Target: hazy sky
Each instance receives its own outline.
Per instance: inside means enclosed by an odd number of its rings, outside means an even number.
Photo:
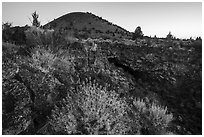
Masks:
[[[40,15],[39,19],[42,25],[46,24],[47,22],[57,18],[65,14],[72,12],[80,11],[85,12],[90,12],[107,20],[122,27],[131,32],[133,32],[137,26],[141,26],[144,35],[151,36],[157,35],[159,37],[166,37],[169,31],[175,36],[181,38],[189,38],[190,36],[194,37],[202,35],[202,3],[182,2],[180,3],[176,2],[168,3],[170,2],[160,3],[153,3],[147,2],[143,3],[133,2],[122,3],[108,2],[99,3],[87,2],[84,3],[80,2],[75,3],[71,2],[55,3],[47,3],[35,2],[37,3],[26,2],[22,3],[18,2],[17,3],[11,2],[2,2],[2,12],[3,16],[2,18],[3,22],[12,22],[14,27],[15,25],[23,26],[27,24],[29,25],[31,24],[28,18],[29,16],[31,19],[31,14],[36,10]]]

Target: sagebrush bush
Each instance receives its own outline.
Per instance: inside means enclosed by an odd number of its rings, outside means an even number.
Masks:
[[[83,125],[84,133],[91,134],[97,134],[95,135],[104,134],[128,134],[132,128],[128,125],[132,122],[128,116],[127,111],[129,108],[127,104],[124,100],[120,99],[118,94],[114,91],[108,91],[104,88],[100,86],[95,82],[93,82],[89,79],[82,83],[78,91],[75,91],[76,95],[75,99],[76,99],[74,106],[79,108],[81,112],[80,122],[76,122],[76,114],[74,114],[73,108],[72,101],[70,101],[70,97],[63,102],[64,107],[59,110],[58,106],[53,110],[52,119],[51,121],[56,121],[52,122],[55,129],[59,130],[64,131],[69,134],[76,133],[76,130],[79,125]],[[60,126],[65,125],[67,126]]]
[[[52,112],[52,118],[50,119],[50,123],[54,131],[54,132],[62,134],[76,134],[77,132],[77,120],[74,114],[74,109],[75,109],[71,98],[69,96],[67,97],[62,102],[62,107],[55,106],[54,110]]]
[[[156,103],[149,104],[143,100],[141,99],[135,99],[133,102],[133,104],[136,109],[136,114],[139,114],[140,118],[141,127],[142,127],[145,133],[143,134],[168,134],[167,128],[169,127],[170,123],[173,119],[173,115],[170,113],[169,115],[167,112],[167,107],[163,107],[155,104]]]
[[[43,32],[43,30],[37,27],[31,27],[25,31],[26,41],[27,46],[32,47],[34,47],[38,45],[42,45],[41,36],[41,35]]]
[[[74,66],[75,68],[75,62],[76,58],[74,56],[70,56],[72,55],[67,51],[64,51],[60,50],[56,53],[58,58],[57,59],[56,61],[55,59],[54,66],[55,68],[59,70],[63,70],[67,72],[73,72],[75,71]]]
[[[54,40],[55,40],[53,36],[54,30],[44,29],[42,29],[38,27],[33,26],[29,28],[25,31],[26,41],[26,45],[32,48],[38,46],[38,45],[43,46],[47,45],[52,46],[53,46]]]
[[[81,89],[79,92],[79,97],[77,101],[77,102],[81,108],[84,113],[84,117],[82,119],[86,126],[86,128],[89,132],[89,134],[127,134],[130,129],[127,124],[129,119],[128,120],[127,112],[128,106],[126,102],[124,100],[120,99],[118,94],[114,91],[107,91],[105,87],[101,87],[94,82],[93,83],[89,80],[86,81],[86,82],[81,85]]]
[[[70,72],[74,72],[74,66],[75,66],[74,62],[75,58],[68,55],[67,55],[68,53],[64,55],[59,52],[61,51],[54,53],[51,49],[42,47],[40,47],[39,46],[33,49],[32,50],[31,57],[31,61],[30,65],[35,68],[45,73],[51,73],[55,70],[57,70],[64,71],[69,73]]]
[[[51,52],[53,51],[42,48],[37,47],[37,48],[34,49],[32,54],[31,61],[32,61],[31,66],[33,66],[33,67],[38,69],[45,73],[46,73],[50,72],[54,70],[53,65],[56,59],[57,59],[56,54],[55,54]]]
[[[70,91],[75,97],[68,96],[62,103],[62,107],[55,107],[52,114],[51,122],[53,127],[55,131],[65,134],[74,134],[78,133],[83,134],[93,134],[97,135],[104,134],[158,134],[169,134],[168,129],[169,125],[173,118],[173,115],[167,113],[167,107],[163,107],[155,104],[155,103],[150,104],[141,99],[135,99],[133,102],[134,109],[129,106],[125,99],[120,98],[118,94],[113,90],[107,90],[107,88],[101,86],[94,81],[90,78],[81,83],[78,90]]]

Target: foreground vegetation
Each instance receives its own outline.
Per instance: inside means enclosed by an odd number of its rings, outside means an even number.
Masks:
[[[2,50],[2,103],[3,108],[2,113],[2,128],[3,134],[111,134],[202,134],[202,76],[202,51],[201,49],[202,43],[201,39],[194,40],[166,39],[153,38],[145,37],[133,40],[127,39],[123,39],[119,40],[98,38],[85,38],[70,36],[66,36],[60,32],[48,29],[42,29],[38,27],[25,27],[22,32],[17,29],[18,37],[22,36],[22,39],[17,39],[17,43],[11,44],[15,40],[15,36],[11,37],[9,32],[5,35]]]

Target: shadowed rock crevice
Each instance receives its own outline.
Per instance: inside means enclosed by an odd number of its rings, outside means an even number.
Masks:
[[[135,80],[138,81],[139,79],[143,79],[147,77],[145,75],[144,72],[139,71],[135,70],[134,70],[131,68],[125,65],[123,65],[125,64],[116,58],[108,58],[108,60],[111,64],[112,63],[117,67],[121,68],[126,72],[127,72],[133,76],[134,76]]]

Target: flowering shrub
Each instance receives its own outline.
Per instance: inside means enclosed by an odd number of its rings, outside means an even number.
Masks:
[[[125,101],[119,98],[118,94],[113,91],[107,91],[105,87],[102,88],[93,82],[93,84],[90,80],[86,80],[81,86],[81,90],[79,92],[79,97],[77,101],[83,112],[84,116],[82,120],[85,124],[86,129],[88,130],[89,134],[125,134],[130,130],[127,124],[128,122],[127,111],[128,107]]]
[[[54,54],[49,50],[48,50],[41,48],[35,48],[32,55],[32,61],[31,66],[33,66],[33,67],[38,69],[45,73],[47,73],[53,70],[54,68],[52,66],[54,62],[56,59],[56,55]]]
[[[67,55],[68,54],[62,55],[61,55],[60,51],[56,53],[55,53],[50,49],[48,47],[48,49],[37,47],[33,49],[32,54],[31,61],[30,65],[35,68],[45,73],[50,73],[57,69],[58,70],[65,70],[67,72],[74,71],[74,59],[76,59],[72,57]]]
[[[59,107],[56,107],[53,111],[52,118],[52,122],[53,126],[56,131],[63,131],[69,134],[76,133],[76,130],[79,125],[83,125],[83,128],[87,134],[128,134],[131,129],[130,125],[131,121],[128,116],[127,111],[129,108],[127,104],[124,100],[120,99],[118,95],[115,91],[107,91],[106,88],[99,86],[95,81],[91,83],[91,79],[87,80],[81,84],[79,90],[75,92],[76,94],[76,101],[74,106],[79,108],[81,112],[80,122],[76,122],[77,117],[74,113],[73,105],[70,96],[63,102],[63,107],[59,111]]]
[[[74,66],[75,68],[75,62],[76,58],[74,56],[70,56],[72,55],[68,53],[70,52],[64,51],[59,50],[56,54],[57,56],[56,60],[54,61],[53,66],[56,70],[60,70],[60,71],[64,70],[66,72],[73,72],[75,71]]]
[[[171,114],[167,114],[167,107],[163,107],[155,104],[156,103],[149,104],[144,101],[145,100],[139,99],[135,99],[133,102],[134,107],[136,108],[136,112],[135,113],[140,115],[140,120],[141,126],[144,130],[145,133],[143,134],[169,134],[166,131],[170,123],[173,119],[173,115]]]
[[[170,134],[167,131],[170,124],[173,118],[173,114],[167,114],[167,107],[158,106],[155,103],[149,104],[149,102],[139,99],[135,99],[133,102],[134,109],[132,109],[124,99],[120,98],[118,94],[114,91],[109,90],[105,87],[100,86],[95,80],[91,80],[91,77],[82,82],[77,90],[69,92],[74,94],[74,97],[68,96],[62,103],[62,107],[55,107],[52,114],[51,122],[54,130],[61,133],[66,134],[78,134],[76,133],[85,134],[93,134],[97,135],[102,134],[156,134]],[[132,116],[129,115],[131,112]]]

